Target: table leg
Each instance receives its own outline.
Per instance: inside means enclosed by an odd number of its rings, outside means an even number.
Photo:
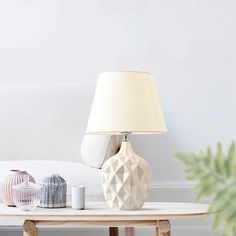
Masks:
[[[38,236],[38,228],[35,228],[34,235],[34,236]]]
[[[125,236],[135,236],[135,227],[125,227]]]
[[[169,221],[167,220],[163,220],[165,221],[159,221],[159,223],[157,227],[156,228],[156,236],[171,236],[171,225]]]
[[[109,236],[119,236],[119,231],[118,227],[109,227]]]
[[[25,221],[23,225],[23,236],[38,236],[38,230],[35,226],[35,222],[31,221]]]

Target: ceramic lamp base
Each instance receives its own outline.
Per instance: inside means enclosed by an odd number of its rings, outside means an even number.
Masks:
[[[105,199],[110,207],[114,209],[125,210],[133,210],[140,209],[143,205],[147,198],[149,193],[149,186],[152,174],[150,165],[142,158],[137,155],[133,150],[130,141],[123,141],[119,152],[115,155],[106,161],[102,167],[102,171],[101,175],[103,191]]]

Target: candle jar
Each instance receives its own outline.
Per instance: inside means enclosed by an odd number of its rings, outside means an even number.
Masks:
[[[20,209],[24,211],[31,211],[33,210],[39,205],[41,196],[41,186],[31,182],[29,182],[29,175],[24,175],[23,177],[24,181],[21,183],[17,185],[12,186],[12,190],[13,200],[14,204]]]

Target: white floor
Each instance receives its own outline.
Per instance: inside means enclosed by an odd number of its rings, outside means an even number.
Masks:
[[[40,236],[96,236],[101,236],[108,235],[108,230],[99,228],[97,229],[88,229],[84,228],[86,229],[82,229],[64,230],[59,230],[61,231],[55,230],[46,231],[42,230],[40,232]],[[214,232],[207,228],[203,227],[204,228],[188,227],[176,227],[172,229],[172,236],[200,236],[198,235],[205,236],[219,236],[221,235],[219,231],[214,231]],[[22,236],[22,232],[18,229],[10,229],[12,230],[6,229],[7,230],[2,229],[0,232],[0,236]],[[154,229],[137,229],[136,234],[138,236],[154,236]],[[120,236],[124,236],[124,232],[122,228],[120,231]]]

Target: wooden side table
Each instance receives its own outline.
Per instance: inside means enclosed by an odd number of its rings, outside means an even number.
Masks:
[[[118,211],[110,209],[105,202],[88,202],[85,210],[74,210],[69,207],[56,209],[46,209],[38,208],[34,211],[30,212],[24,212],[12,207],[6,207],[0,204],[0,218],[9,219],[18,219],[24,221],[23,228],[23,236],[38,236],[38,228],[53,228],[51,227],[59,228],[82,227],[109,227],[109,232],[110,236],[119,236],[118,227],[125,227],[125,232],[126,236],[135,236],[135,227],[155,227],[156,236],[171,236],[171,228],[170,221],[174,219],[187,219],[206,216],[208,205],[203,204],[160,202],[147,202],[142,209],[134,211]]]

